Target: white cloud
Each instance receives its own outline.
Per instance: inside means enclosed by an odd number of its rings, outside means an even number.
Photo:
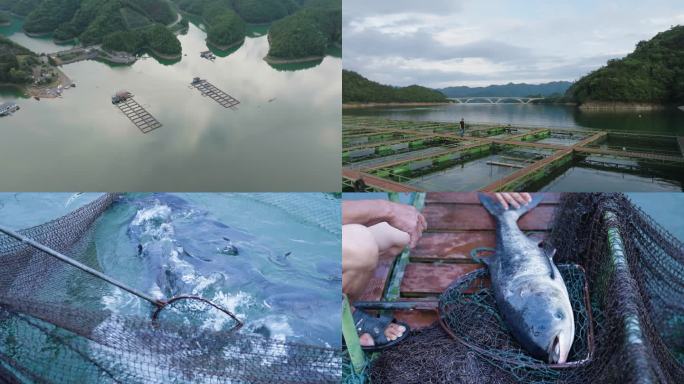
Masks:
[[[537,0],[521,0],[513,2],[506,0],[421,1],[411,0],[344,0],[344,65],[376,80],[396,85],[421,84],[429,86],[494,83],[573,80],[602,65],[610,58],[622,57],[633,50],[638,41],[649,39],[657,33],[677,24],[684,24],[681,0],[655,0],[647,2],[636,0],[597,2],[589,0],[560,0],[552,2]]]

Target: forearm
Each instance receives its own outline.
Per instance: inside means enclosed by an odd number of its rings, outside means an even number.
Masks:
[[[387,201],[381,200],[362,200],[358,201],[343,201],[342,206],[342,214],[343,224],[359,224],[369,226],[388,220],[390,215],[390,208]]]

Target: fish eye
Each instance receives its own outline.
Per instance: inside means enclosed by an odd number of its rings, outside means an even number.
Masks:
[[[555,313],[555,317],[562,320],[565,317],[562,311],[561,312],[560,310]]]

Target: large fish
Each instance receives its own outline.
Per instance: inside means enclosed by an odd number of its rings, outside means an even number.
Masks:
[[[485,260],[488,266],[498,308],[505,322],[517,341],[534,357],[552,363],[565,363],[574,338],[574,319],[568,293],[563,279],[553,261],[555,251],[547,252],[540,246],[540,242],[528,238],[520,229],[517,224],[518,219],[539,204],[542,199],[542,195],[535,195],[530,203],[517,209],[511,208],[505,209],[491,197],[480,193],[480,200],[485,207],[496,219],[496,250],[493,256]]]

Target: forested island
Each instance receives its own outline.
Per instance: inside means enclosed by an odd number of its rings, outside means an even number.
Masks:
[[[268,55],[265,59],[269,62],[274,64],[286,62],[309,61],[323,58],[328,48],[334,45],[341,46],[342,40],[342,29],[341,0],[310,0],[304,2],[302,8],[294,14],[274,23],[269,31],[269,39],[270,47]]]
[[[565,98],[579,104],[581,109],[655,109],[670,105],[684,105],[684,26],[677,26],[665,32],[660,33],[650,40],[639,42],[634,52],[624,58],[611,60],[603,67],[583,77],[568,90]]]
[[[416,85],[405,87],[395,87],[381,84],[369,80],[354,71],[343,70],[343,103],[348,104],[369,104],[373,105],[382,104],[405,103],[428,104],[449,102],[445,95],[435,90]]]

